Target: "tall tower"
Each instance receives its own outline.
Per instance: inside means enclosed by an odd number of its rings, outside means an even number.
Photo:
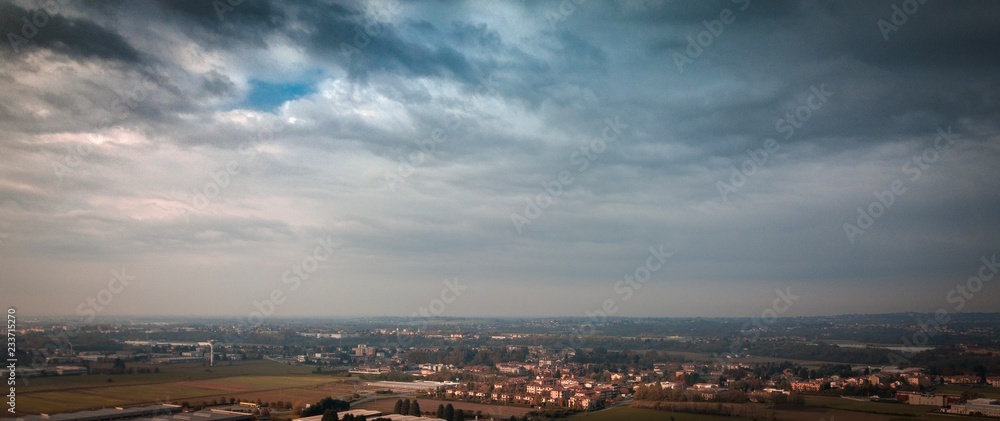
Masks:
[[[214,364],[214,347],[212,341],[209,341],[205,342],[199,342],[198,345],[201,346],[205,346],[207,345],[210,349],[209,353],[210,357],[210,367],[215,365]]]

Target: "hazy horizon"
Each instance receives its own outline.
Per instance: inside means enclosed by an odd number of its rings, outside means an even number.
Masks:
[[[99,324],[111,321],[128,321],[136,323],[160,322],[164,323],[185,322],[232,322],[237,325],[246,320],[246,314],[228,314],[193,316],[177,315],[108,315],[98,316],[91,324]],[[416,318],[421,321],[426,320],[474,320],[479,319],[502,320],[578,320],[586,322],[595,320],[585,315],[545,315],[527,316],[487,315],[469,316],[434,316],[430,319]],[[375,319],[402,320],[415,319],[410,315],[355,315],[333,316],[290,316],[270,316],[260,325],[265,325],[269,322],[358,320]],[[912,315],[925,316],[934,316],[934,311],[924,312],[861,313],[801,315],[780,315],[775,318],[765,318],[769,320],[786,320],[802,318],[859,317],[904,316]],[[729,320],[764,319],[760,314],[739,316],[622,316],[618,315],[610,316],[605,320],[705,319],[703,320],[720,319]],[[24,321],[29,323],[39,320],[62,320],[79,321],[80,316],[76,314],[49,314],[47,315],[27,315]],[[1000,314],[1000,311],[960,312],[966,315],[987,315]],[[913,320],[918,324],[922,320]]]
[[[265,318],[439,315],[445,317],[587,317],[601,313],[627,317],[758,317],[771,311],[778,316],[995,311],[1000,198],[999,77],[1000,4],[991,1],[946,3],[779,1],[451,2],[204,2],[40,3],[16,0],[0,3],[0,134],[0,302],[22,315],[232,317],[259,313]]]

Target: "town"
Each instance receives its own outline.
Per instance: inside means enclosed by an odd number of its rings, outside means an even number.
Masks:
[[[866,338],[884,344],[909,335],[920,326],[912,314],[880,315],[781,319],[761,328],[737,319],[609,319],[586,338],[567,335],[588,319],[429,319],[415,323],[402,319],[286,320],[249,329],[220,320],[183,321],[125,320],[74,327],[72,338],[64,334],[71,328],[56,319],[20,322],[17,376],[21,411],[52,415],[46,404],[56,393],[75,393],[77,382],[55,381],[72,376],[102,389],[116,390],[135,381],[192,386],[199,390],[145,394],[133,387],[125,396],[106,396],[117,407],[163,405],[168,413],[190,411],[229,421],[248,419],[308,419],[324,397],[336,400],[341,416],[380,417],[406,416],[445,419],[545,419],[636,408],[757,419],[792,419],[808,410],[865,411],[893,416],[941,413],[1000,418],[1000,346],[995,338],[1000,320],[995,314],[959,314],[925,346],[861,344],[849,337]],[[66,421],[107,407],[82,398],[67,406]],[[248,387],[201,386],[217,376],[236,379],[245,375],[255,375]],[[269,374],[284,373],[295,377],[256,376],[265,367]],[[62,383],[74,385],[67,391],[57,392]]]

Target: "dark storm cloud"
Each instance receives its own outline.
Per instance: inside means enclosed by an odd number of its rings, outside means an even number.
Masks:
[[[221,96],[226,96],[231,95],[236,92],[236,87],[229,77],[214,70],[203,76],[203,82],[202,86],[204,90],[214,95]]]
[[[405,75],[422,76],[454,77],[468,81],[474,80],[475,75],[469,62],[464,55],[449,46],[432,43],[416,43],[402,38],[397,27],[388,22],[381,21],[349,7],[336,5],[332,7],[315,5],[299,11],[300,22],[307,29],[290,31],[289,35],[329,61],[347,69],[351,78],[367,79],[369,72],[400,72]],[[428,23],[415,24],[415,30],[425,29],[436,34],[436,29],[427,27]]]
[[[129,64],[140,64],[144,61],[143,55],[132,47],[122,36],[107,28],[102,27],[88,20],[71,18],[58,14],[50,14],[44,9],[24,9],[12,3],[0,3],[0,33],[4,34],[6,45],[3,51],[8,54],[32,51],[36,49],[46,49],[75,58],[96,58],[118,61]]]
[[[183,27],[187,30],[197,32],[191,36],[216,48],[251,47],[263,47],[267,36],[285,27],[288,21],[285,11],[276,3],[257,1],[232,2],[232,7],[229,2],[213,1],[181,0],[183,1],[157,0],[156,5],[179,27]],[[334,4],[331,8],[345,10]]]

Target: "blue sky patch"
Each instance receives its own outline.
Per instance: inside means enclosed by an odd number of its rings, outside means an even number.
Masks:
[[[245,101],[244,105],[259,110],[273,110],[282,104],[287,101],[292,100],[313,92],[313,85],[305,83],[281,83],[277,84],[254,80],[250,80],[251,89]]]

